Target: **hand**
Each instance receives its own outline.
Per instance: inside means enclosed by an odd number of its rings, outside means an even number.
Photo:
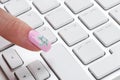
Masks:
[[[28,36],[29,31],[33,29],[22,21],[13,16],[12,16],[8,13],[1,9],[0,10],[0,36],[1,36],[15,44],[16,44],[22,47],[33,51],[36,51],[41,50],[35,46],[29,41]]]

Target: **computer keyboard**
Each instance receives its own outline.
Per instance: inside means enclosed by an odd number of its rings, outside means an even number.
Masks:
[[[0,80],[120,80],[120,24],[120,0],[0,0],[0,7],[12,15],[18,18],[26,23],[41,34],[45,36],[52,44],[51,50],[47,52],[41,51],[36,52],[27,50],[12,43],[0,36]]]

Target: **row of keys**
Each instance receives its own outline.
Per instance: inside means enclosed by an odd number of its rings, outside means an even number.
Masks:
[[[65,0],[65,4],[69,7],[67,8],[71,8],[69,9],[75,14],[76,14],[92,6],[93,4],[89,1],[91,0],[83,0],[85,1],[81,0]],[[96,0],[96,3],[97,1],[99,5],[102,6],[103,9],[107,10],[119,4],[120,4],[120,0]]]
[[[22,67],[19,69],[15,71],[15,74],[19,80],[45,80],[49,78],[50,76],[50,75],[46,69],[41,63],[41,62],[37,60],[38,61],[35,61],[31,63],[27,66],[27,69],[26,67]]]
[[[100,10],[94,7],[94,8],[89,9],[80,14],[79,19],[89,28],[87,29],[92,29],[102,24],[103,24],[109,20],[104,16]],[[49,14],[45,17],[50,24],[51,24],[54,29],[57,29],[73,21],[73,19],[63,8],[59,8],[55,10]],[[28,12],[20,16],[17,17],[19,18],[25,22],[27,23],[34,28],[36,28],[42,25],[43,23],[39,16],[35,13],[31,11]],[[66,43],[70,46],[82,40],[86,38],[86,35],[82,35],[81,39],[77,40],[75,37],[73,42],[70,38],[70,40],[68,42],[65,38],[67,35],[67,33],[64,34],[64,32],[60,32],[61,37],[65,40]],[[102,39],[99,40],[106,46],[110,46],[109,45],[113,44],[113,42],[108,44],[108,45],[102,41]],[[33,20],[37,22],[38,23],[33,23],[32,24]],[[59,15],[61,15],[64,17],[59,17]],[[74,34],[75,34],[75,33],[73,30]],[[69,30],[68,32],[70,32]],[[116,41],[118,41],[117,39]],[[70,42],[71,40],[72,42]],[[96,34],[95,35],[96,37]],[[83,36],[83,39],[82,38]]]
[[[41,27],[40,27],[36,29],[40,34],[45,36],[51,43],[55,43],[57,40],[56,36],[55,36],[49,28],[45,26]],[[1,41],[0,47],[0,51],[1,51],[11,46],[13,44],[11,43],[5,39],[1,37],[0,38],[0,43]]]
[[[88,29],[93,29],[107,22],[108,20],[108,19],[98,8],[94,7],[92,8],[91,8],[83,12],[79,15],[79,19],[86,25]],[[57,29],[64,26],[65,25],[73,21],[73,19],[63,8],[59,8],[55,10],[49,14],[45,17],[46,19],[51,25],[54,29]],[[62,16],[59,16],[60,15]]]
[[[24,0],[12,0],[8,2],[5,4],[5,6],[6,10],[10,13],[15,16],[17,16],[21,15],[21,14],[26,12],[30,10],[31,8],[31,6]],[[53,9],[59,6],[60,4],[55,0],[50,0],[52,1],[46,0],[34,0],[33,3],[33,4],[40,12],[41,13],[45,13],[52,10]]]
[[[92,29],[108,21],[108,19],[97,9],[92,9],[88,11],[86,11],[83,13],[81,15],[79,18],[80,18],[89,29]],[[45,17],[49,23],[53,26],[54,29],[57,29],[73,21],[73,19],[65,10],[61,9],[58,9],[49,14]],[[25,1],[23,0],[19,1],[17,0],[13,1],[15,0],[12,0],[12,2],[10,1],[11,2],[7,3],[5,7],[8,11],[9,12],[13,15],[16,16],[21,14],[27,11],[28,11],[29,8],[30,10],[30,6],[25,3],[23,3],[27,5],[23,6],[23,4],[21,7],[20,2],[21,4]],[[44,6],[46,5],[38,5],[38,3],[43,4],[43,3],[47,5],[48,6],[49,5],[45,2],[47,1],[42,1],[42,2],[35,0],[34,2],[33,0],[33,4],[37,7],[37,9],[44,13],[50,10],[51,10],[52,9],[48,9]],[[33,16],[32,18],[34,18],[34,17],[35,16],[30,13],[26,13],[26,14],[21,15],[20,18],[22,20],[30,24],[32,22],[29,19],[28,14],[30,17],[30,14]],[[51,6],[47,8],[49,8],[54,7],[54,8],[51,8],[53,9],[58,6],[57,5],[59,5],[59,3],[54,0],[49,2],[52,4],[55,4],[57,6],[52,5],[54,6],[52,6],[49,4]],[[43,24],[41,20],[38,24],[36,22],[36,25],[31,25],[29,26],[34,26],[36,27],[37,25],[37,28],[39,23],[39,26]],[[72,3],[69,1],[69,0],[65,2],[67,3]],[[84,1],[89,3],[87,4],[90,4],[88,0]],[[63,17],[59,17],[59,15],[63,15]],[[13,6],[17,5],[18,6],[17,8]],[[87,20],[86,21],[86,16],[89,19]],[[35,22],[36,21],[39,20],[35,18]],[[98,21],[97,23],[93,23],[95,22],[93,21]],[[44,10],[41,10],[41,8],[44,9]],[[93,13],[97,13],[96,15]],[[85,15],[84,14],[88,14],[89,15]],[[85,16],[83,17],[81,17],[82,16],[83,16],[83,15]],[[45,10],[44,7],[45,8],[46,8]],[[27,14],[27,18],[26,16]],[[94,16],[94,20],[93,18]],[[91,22],[92,20],[93,22]],[[23,7],[25,8],[22,8]],[[98,16],[99,15],[101,16]],[[24,17],[26,18],[23,18]]]
[[[76,23],[72,23],[68,25],[59,31],[59,34],[62,38],[67,44],[69,46],[71,46],[87,38],[88,36],[88,34],[79,26],[80,25]],[[108,47],[113,44],[119,41],[120,39],[120,37],[117,35],[120,34],[120,30],[114,25],[112,23],[108,23],[104,25],[99,29],[94,32],[95,37],[106,47]],[[47,28],[42,27],[44,28],[40,28],[36,29],[41,32],[40,33],[44,35],[53,43],[57,41],[56,37],[55,37],[51,31]],[[112,35],[113,37],[110,36]]]
[[[117,42],[120,41],[120,35],[119,37],[120,33],[120,29],[118,28],[117,27],[117,26],[109,22],[105,24],[101,26],[102,27],[98,29],[93,33],[98,40],[106,47],[108,47]],[[71,46],[79,42],[80,41],[81,41],[87,38],[88,36],[88,34],[79,26],[80,25],[76,23],[72,23],[68,25],[59,31],[59,34],[62,39],[66,42],[68,46]]]
[[[89,1],[91,0],[83,0],[85,1],[79,0],[65,0],[65,4],[71,9],[73,13],[78,13],[92,6],[93,4]],[[40,12],[41,13],[43,14],[59,6],[60,4],[55,0],[50,0],[52,1],[46,0],[34,0],[33,3],[35,6]],[[119,0],[96,0],[97,3],[98,1],[98,5],[99,3],[101,7],[102,5],[103,9],[107,10],[119,4],[120,2]],[[0,0],[1,3],[4,3],[8,1],[9,0]],[[19,0],[14,0],[13,3],[13,4],[16,3],[17,5],[16,1],[18,2]],[[19,3],[18,5],[20,5]]]
[[[80,13],[79,18],[86,26],[88,29],[93,29],[107,22],[108,20],[108,19],[98,8],[94,7],[91,8],[85,11]],[[58,29],[69,23],[73,21],[73,19],[63,8],[59,8],[57,9],[45,16],[46,19],[54,29]],[[59,16],[60,15],[62,16]]]
[[[79,19],[89,28],[87,29],[92,29],[99,26],[100,25],[101,25],[108,21],[108,19],[104,16],[106,15],[103,15],[101,11],[98,9],[94,7],[94,8],[89,9],[80,14]],[[73,21],[74,20],[63,8],[59,8],[55,10],[49,14],[45,17],[47,21],[51,24],[54,29],[57,29]],[[20,16],[17,17],[19,18],[25,22],[27,23],[34,28],[36,28],[42,25],[43,23],[39,16],[38,15],[31,11],[28,12]],[[78,39],[74,38],[73,42],[72,39],[71,39],[68,41],[64,38],[68,35],[66,35],[67,33],[64,34],[64,32],[60,32],[60,34],[63,39],[63,41],[64,39],[66,43],[70,46],[80,41],[85,39],[86,37],[86,35],[82,35],[81,38],[82,39]],[[37,22],[38,23],[32,23],[33,20]],[[59,15],[62,15],[63,17],[60,16],[59,18]],[[75,33],[75,32],[73,31],[74,32],[73,37]],[[106,46],[105,42],[104,45]],[[38,20],[39,18],[39,22]],[[69,30],[68,32],[70,32]],[[78,38],[80,38],[79,36]],[[71,40],[72,42],[70,42]]]
[[[4,55],[0,56],[0,67],[3,71],[9,80],[18,80],[16,79],[23,80],[29,80],[27,79],[32,80],[42,80],[46,79],[50,77],[50,75],[46,68],[43,66],[41,62],[37,60],[27,65],[27,67],[21,67],[23,65],[23,61],[22,60],[18,54],[14,49],[9,49],[2,52],[2,54]],[[16,70],[15,69],[15,73],[14,73],[14,69],[18,68],[19,66],[20,68]],[[8,67],[7,65],[8,63]]]

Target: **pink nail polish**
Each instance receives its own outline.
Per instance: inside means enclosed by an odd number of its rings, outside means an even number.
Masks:
[[[28,36],[30,41],[35,45],[42,50],[46,52],[49,51],[50,47],[51,49],[51,44],[48,40],[48,39],[44,37],[44,36],[39,34],[37,31],[33,30],[30,31]]]

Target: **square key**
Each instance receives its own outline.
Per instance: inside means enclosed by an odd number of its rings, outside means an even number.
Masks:
[[[94,32],[95,37],[106,47],[108,47],[117,42],[120,40],[120,29],[118,28],[117,27],[117,26],[112,23],[108,23],[104,25],[99,29]]]
[[[58,8],[53,11],[46,16],[45,17],[46,19],[54,29],[56,29],[60,28],[73,21],[74,20],[71,16],[64,8],[60,7],[61,8]]]
[[[92,8],[91,8],[83,12],[79,15],[79,19],[85,24],[88,29],[90,29],[90,30],[95,28],[103,24],[108,21],[107,17],[96,7]]]
[[[72,23],[68,25],[59,31],[59,34],[62,39],[66,42],[68,46],[72,46],[77,43],[87,38],[88,38],[89,35],[87,34],[85,30],[81,28],[81,26],[77,23]]]
[[[95,0],[99,3],[97,4],[101,4],[99,5],[102,6],[103,9],[107,10],[119,4],[120,2],[120,0]]]
[[[26,23],[33,28],[37,28],[43,25],[44,23],[41,18],[36,12],[32,11],[29,11],[17,17]]]
[[[60,6],[59,2],[56,0],[33,0],[33,5],[38,9],[41,14],[44,14],[54,9],[59,6]]]
[[[87,65],[85,64],[88,64],[93,61],[103,56],[104,56],[105,53],[104,52],[97,44],[96,42],[90,39],[76,46],[73,50],[76,55],[83,63],[83,64]]]
[[[15,16],[17,16],[30,10],[31,8],[29,4],[24,0],[11,0],[5,4],[5,9],[11,14]]]
[[[66,0],[65,3],[70,9],[74,14],[76,14],[92,6],[93,4],[89,1],[91,0]]]

